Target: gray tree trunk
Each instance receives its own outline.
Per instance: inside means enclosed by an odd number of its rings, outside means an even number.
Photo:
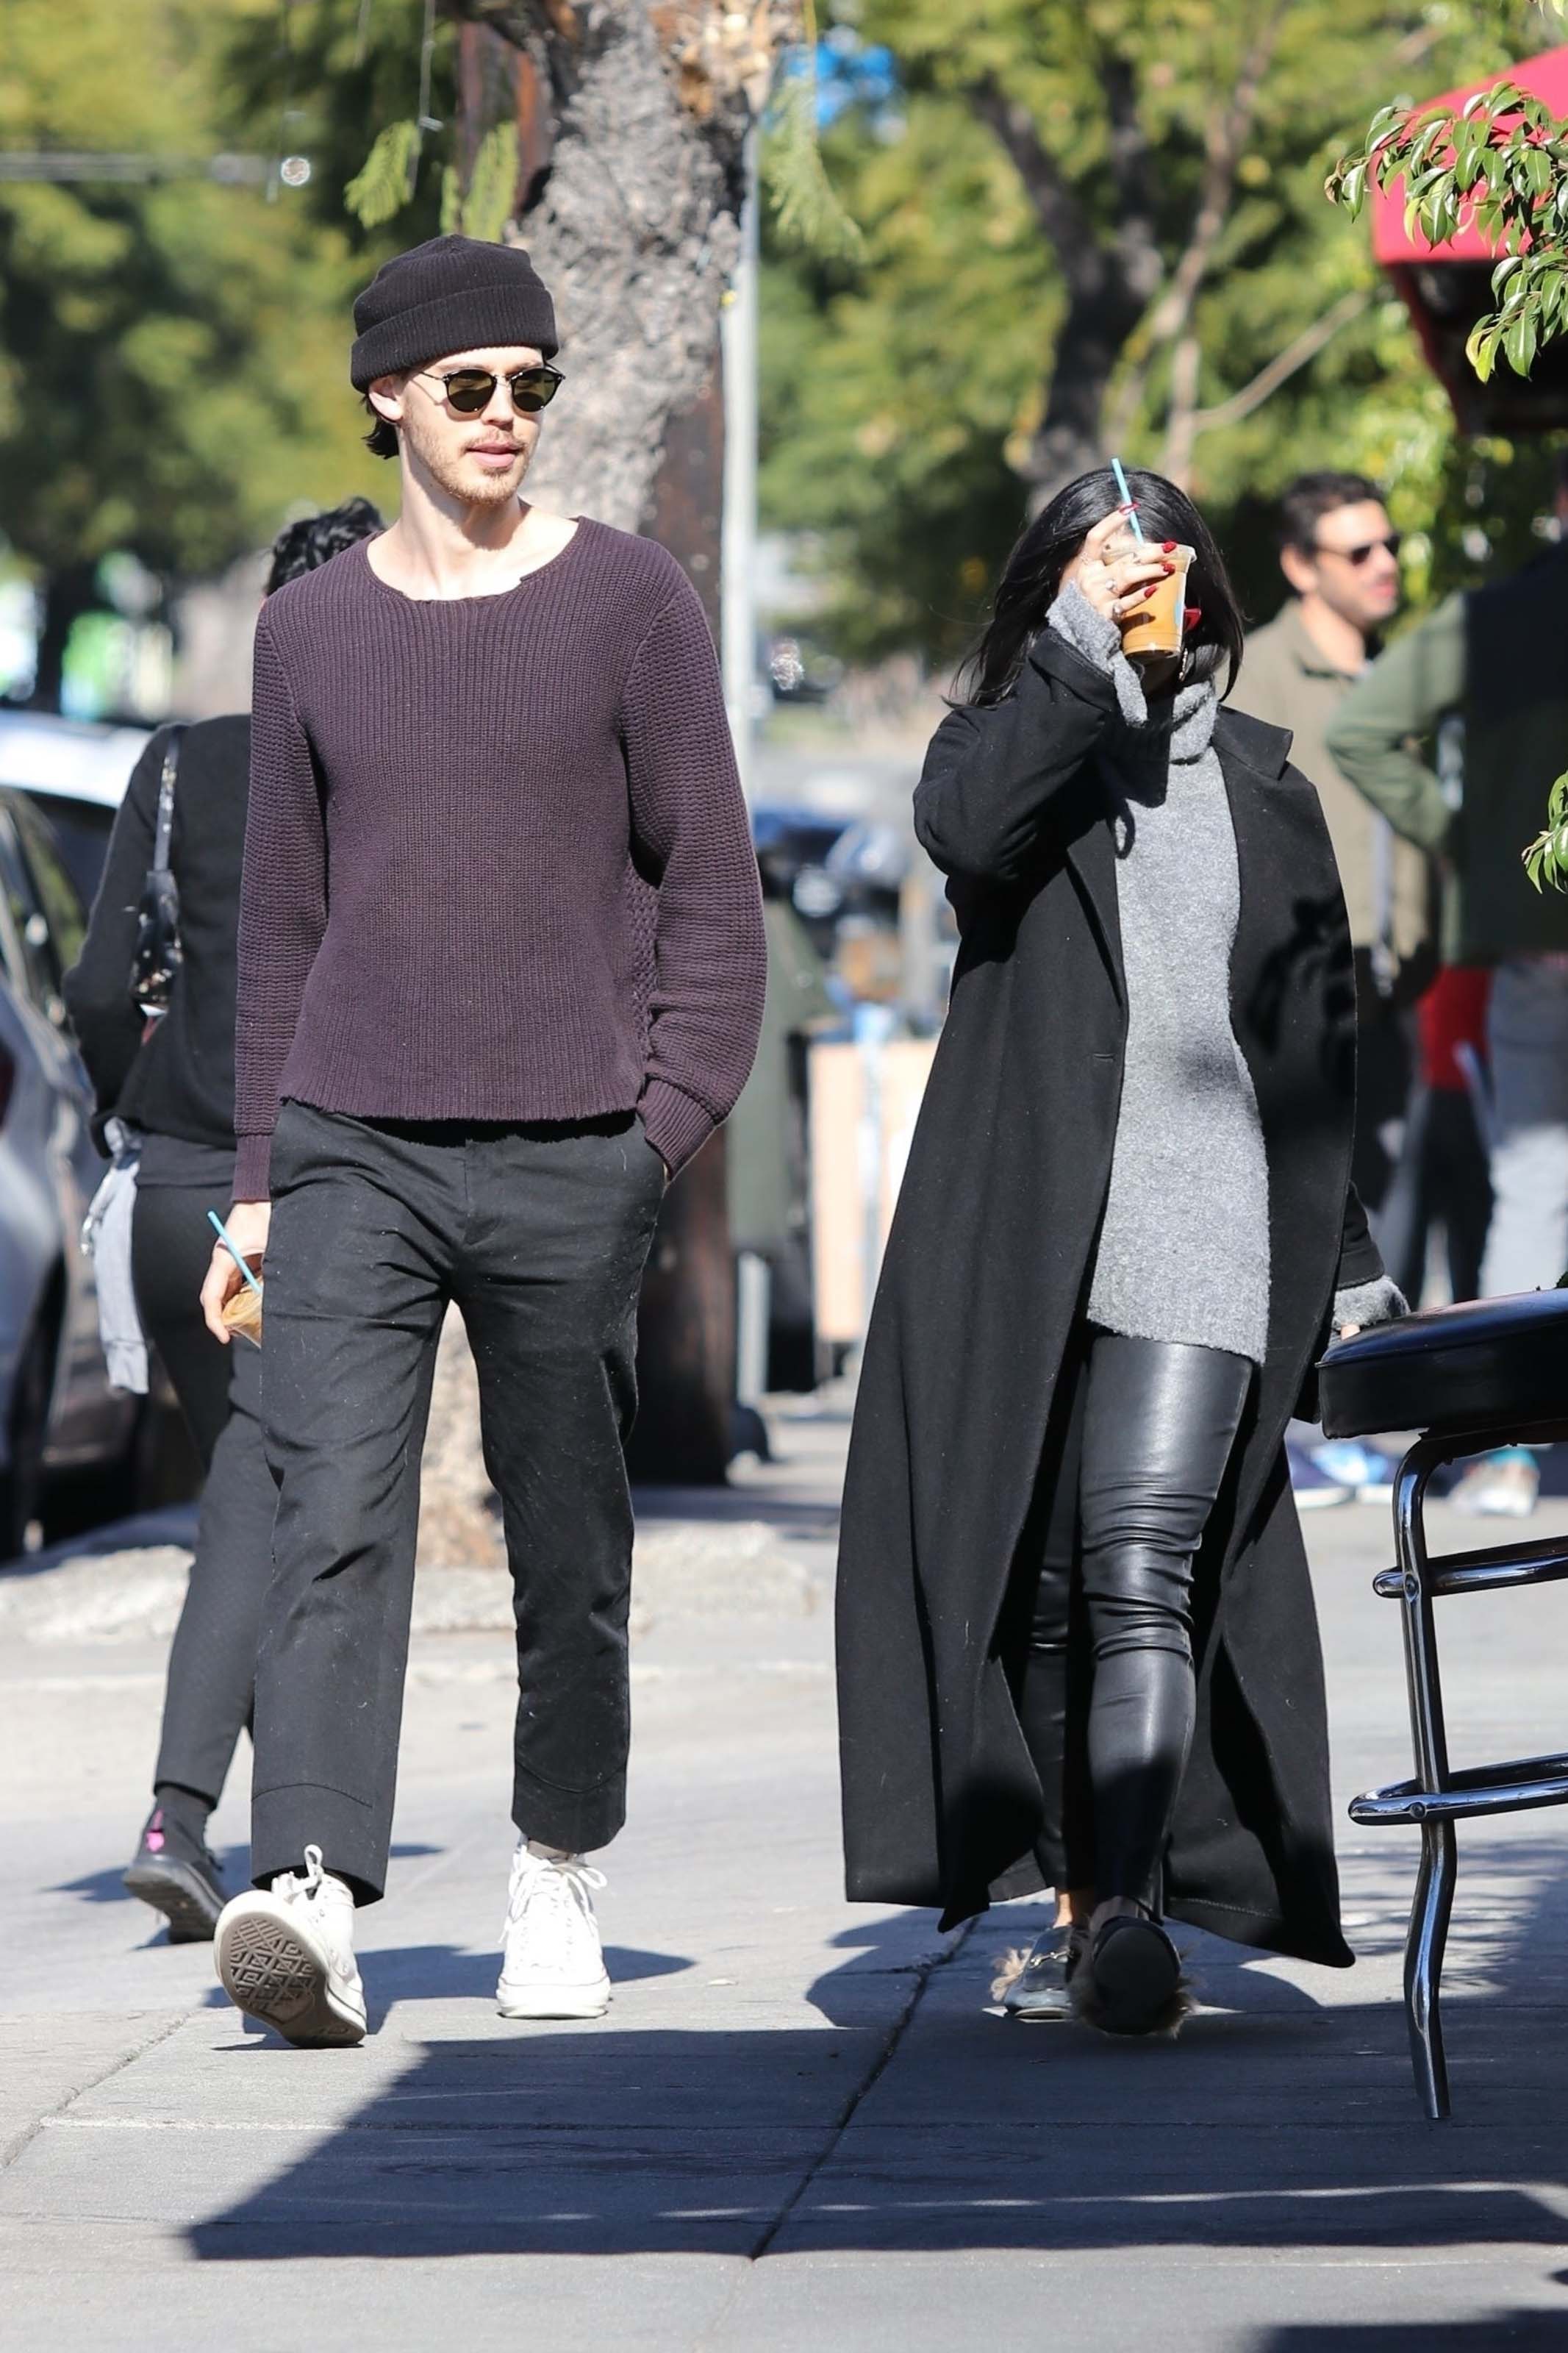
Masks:
[[[528,488],[543,503],[636,531],[648,519],[669,423],[700,398],[714,364],[721,307],[739,253],[744,142],[766,90],[773,55],[793,26],[795,8],[773,0],[743,10],[699,0],[460,0],[460,13],[490,26],[527,53],[543,79],[553,125],[547,162],[524,194],[516,231],[555,298],[567,382],[550,413]]]

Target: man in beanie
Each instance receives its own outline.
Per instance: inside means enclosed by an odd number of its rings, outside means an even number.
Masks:
[[[708,626],[676,560],[648,540],[538,510],[519,496],[559,374],[552,300],[521,250],[446,236],[387,263],[356,303],[352,375],[374,417],[370,446],[399,459],[403,504],[396,524],[270,599],[258,629],[238,990],[236,1243],[265,1271],[264,1398],[279,1508],[256,1690],[252,1866],[257,1888],[225,1909],[216,1937],[221,1979],[238,2005],[298,2044],[360,2041],[366,2013],[353,1947],[353,1909],[384,1893],[414,1570],[419,1458],[437,1337],[449,1302],[463,1313],[478,1368],[485,1460],[501,1502],[519,1630],[513,1859],[499,2004],[508,2017],[596,2017],[610,1999],[584,1854],[611,1841],[624,1820],[631,1515],[622,1450],[633,1413],[636,1297],[663,1188],[731,1111],[749,1070],[761,1017],[765,961],[757,877]],[[219,1251],[202,1295],[214,1331],[239,1276]]]

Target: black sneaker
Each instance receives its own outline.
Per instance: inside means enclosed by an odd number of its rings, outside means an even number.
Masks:
[[[170,1944],[210,1941],[226,1896],[216,1861],[208,1851],[167,1825],[162,1807],[156,1808],[145,1827],[134,1859],[122,1878],[126,1890],[163,1915],[168,1921]]]
[[[1007,2015],[1029,2022],[1047,2022],[1073,2016],[1070,1982],[1083,1957],[1088,1933],[1080,1927],[1063,1928],[1058,1926],[1037,1939],[1000,1995],[1001,2006]]]

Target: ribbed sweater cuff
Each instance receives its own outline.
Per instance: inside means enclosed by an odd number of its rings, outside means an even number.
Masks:
[[[660,1154],[673,1176],[692,1158],[714,1130],[715,1123],[704,1107],[672,1084],[658,1079],[648,1082],[637,1109],[648,1140]]]
[[[237,1201],[267,1201],[269,1198],[269,1158],[272,1137],[269,1132],[258,1134],[241,1134],[237,1140],[233,1198]]]

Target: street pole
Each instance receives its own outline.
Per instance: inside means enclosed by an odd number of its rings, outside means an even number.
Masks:
[[[721,659],[725,700],[742,787],[751,796],[756,628],[754,586],[757,533],[759,215],[757,133],[753,128],[747,142],[741,248],[734,280],[721,318],[724,425],[723,500],[721,560]]]

